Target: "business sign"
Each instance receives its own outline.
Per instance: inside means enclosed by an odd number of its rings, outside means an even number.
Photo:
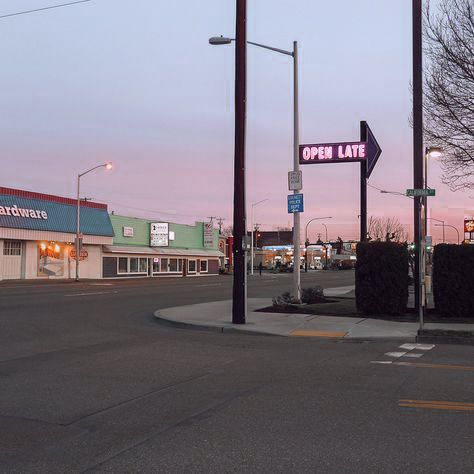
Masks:
[[[0,216],[8,216],[24,218],[33,219],[42,219],[47,220],[48,216],[47,212],[43,210],[23,208],[15,204],[9,206],[0,206]]]
[[[150,223],[150,246],[155,247],[165,247],[169,245],[169,223],[158,222],[160,223]]]
[[[134,228],[132,227],[128,227],[124,226],[123,229],[123,236],[126,237],[133,237],[134,235]]]
[[[303,212],[304,212],[303,194],[292,194],[288,195],[288,213]]]
[[[436,193],[435,189],[431,189],[427,188],[429,189],[407,189],[406,192],[406,196],[412,197],[429,196],[434,197]]]
[[[367,178],[369,177],[382,151],[370,128],[366,124],[367,134],[367,141],[315,144],[305,144],[299,146],[299,162],[301,165],[306,164],[325,163],[348,162],[354,162],[367,161]]]
[[[302,171],[300,170],[298,171],[289,171],[288,174],[288,189],[291,191],[297,191],[302,189]]]
[[[474,231],[474,219],[465,219],[464,222],[464,232],[467,233],[473,233]]]
[[[207,248],[213,248],[214,246],[214,232],[213,223],[211,222],[205,222],[204,224],[203,237],[204,247]]]
[[[79,260],[85,260],[88,256],[88,251],[83,249],[81,249],[79,253]],[[76,255],[76,251],[75,249],[71,249],[70,252],[70,256],[73,260],[77,260]]]

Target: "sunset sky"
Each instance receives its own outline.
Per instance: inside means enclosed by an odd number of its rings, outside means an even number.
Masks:
[[[106,202],[116,213],[187,223],[213,216],[225,217],[224,226],[232,223],[234,100],[234,45],[209,46],[209,36],[235,34],[235,0],[174,1],[154,0],[94,0],[88,3],[25,15],[0,19],[0,90],[1,186],[74,197],[76,174],[107,160],[115,164],[113,172],[99,171],[84,178],[82,195]],[[409,125],[411,65],[411,0],[341,0],[335,3],[321,0],[248,0],[248,39],[288,50],[297,39],[300,50],[300,143],[358,141],[360,120],[367,120],[384,151],[369,181],[378,188],[401,192],[412,187],[412,133]],[[286,211],[287,173],[292,167],[292,58],[248,46],[247,171],[247,203],[269,198],[255,209],[255,220],[266,229],[290,225],[293,217]],[[302,223],[319,216],[334,216],[327,224],[330,237],[358,238],[359,168],[358,163],[303,166],[305,206]],[[429,186],[435,188],[438,195],[430,200],[431,215],[462,230],[463,215],[474,215],[474,193],[452,192],[440,182],[440,166],[432,161],[429,174]],[[368,194],[369,215],[398,217],[410,232],[413,202],[404,196],[382,194],[370,187]],[[52,0],[2,0],[0,15],[64,2]],[[441,227],[432,228],[435,243],[441,238]],[[315,222],[311,227],[313,235],[324,228]],[[454,230],[445,229],[447,239],[455,239]]]

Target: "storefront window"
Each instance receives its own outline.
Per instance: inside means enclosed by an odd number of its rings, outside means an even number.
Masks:
[[[153,261],[153,273],[158,273],[160,270],[160,259],[158,258],[154,258]]]
[[[178,262],[178,272],[182,272],[183,270],[183,259],[179,259]]]
[[[169,259],[169,271],[172,272],[177,272],[178,270],[178,260],[174,258],[170,258],[172,259]]]
[[[166,258],[162,258],[161,261],[161,272],[167,272],[168,270],[168,259]]]
[[[129,260],[130,266],[130,273],[138,273],[138,261],[139,259],[135,257],[131,257]]]
[[[188,272],[191,273],[196,273],[196,260],[188,260]]]
[[[8,256],[20,256],[21,254],[21,241],[5,240],[4,243],[3,251],[3,255]]]
[[[139,268],[140,272],[147,273],[148,271],[148,259],[146,258],[140,258],[139,264]]]
[[[54,276],[56,277],[64,275],[64,246],[54,242],[46,243],[44,242],[38,245],[38,265],[37,276]]]
[[[118,273],[128,273],[128,258],[124,257],[119,257],[118,260]]]
[[[208,261],[206,260],[200,260],[200,272],[207,272],[208,270]]]

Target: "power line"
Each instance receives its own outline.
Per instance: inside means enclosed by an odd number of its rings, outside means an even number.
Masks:
[[[47,10],[73,5],[93,1],[91,0],[77,0],[77,1],[61,4],[49,6],[41,8],[24,11],[22,11],[14,13],[2,15],[0,15],[0,19],[26,14],[42,11]]]

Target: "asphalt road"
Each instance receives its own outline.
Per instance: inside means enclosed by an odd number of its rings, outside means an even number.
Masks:
[[[399,349],[400,343],[341,343],[332,340],[208,333],[169,328],[157,324],[152,315],[154,309],[230,298],[232,277],[71,283],[51,282],[0,283],[0,472],[446,472],[471,472],[474,461],[474,348],[466,346],[438,346],[431,348]],[[253,277],[249,284],[249,296],[273,296],[289,288],[292,275]],[[353,281],[353,271],[341,272],[313,272],[303,276],[303,285],[322,284],[326,287],[349,286]],[[407,352],[402,358],[389,352]]]

